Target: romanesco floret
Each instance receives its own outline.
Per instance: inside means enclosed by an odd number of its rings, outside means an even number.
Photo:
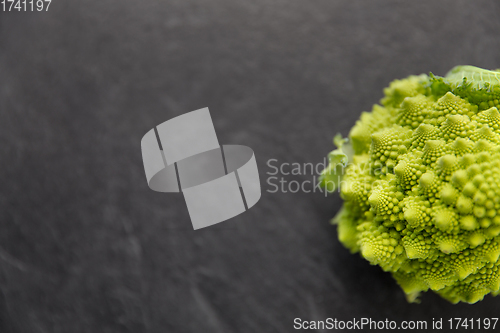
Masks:
[[[330,164],[321,175],[322,185],[330,192],[338,188],[345,205],[332,221],[338,225],[339,240],[353,252],[358,252],[371,263],[391,273],[411,302],[416,301],[419,293],[431,289],[452,303],[463,302],[474,303],[483,299],[486,294],[499,295],[500,288],[500,71],[491,71],[469,66],[454,67],[445,77],[422,75],[394,81],[385,90],[381,105],[374,105],[372,112],[364,112],[350,132],[349,141],[336,139],[338,149],[330,154]]]

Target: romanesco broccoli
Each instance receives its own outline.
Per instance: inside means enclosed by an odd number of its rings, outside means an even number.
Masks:
[[[343,208],[332,221],[338,225],[338,239],[353,252],[358,252],[373,265],[378,265],[384,270],[390,272],[406,294],[409,301],[416,301],[419,293],[431,289],[452,303],[463,302],[474,303],[483,299],[486,294],[499,295],[500,289],[500,71],[491,71],[469,66],[454,67],[445,77],[422,75],[394,81],[385,90],[381,105],[374,105],[371,112],[364,112],[349,133],[349,142],[338,137],[334,140],[338,148],[330,154],[330,166],[323,171],[320,179],[326,190],[333,191],[338,187],[344,202]]]

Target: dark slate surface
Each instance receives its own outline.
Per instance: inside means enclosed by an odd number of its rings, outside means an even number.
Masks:
[[[499,316],[500,300],[489,297],[477,305],[452,305],[432,294],[425,295],[420,305],[408,303],[390,276],[344,249],[336,239],[336,229],[327,223],[340,207],[338,195],[326,198],[320,193],[269,193],[267,161],[317,163],[332,149],[331,138],[337,131],[346,134],[362,110],[367,110],[380,99],[382,90],[392,79],[430,71],[442,75],[456,64],[471,64],[487,68],[500,68],[499,4],[494,2],[438,1],[287,1],[101,0],[73,1],[54,0],[48,13],[0,13],[0,208],[0,332],[292,332],[294,318],[313,319],[367,317],[398,320]],[[208,105],[221,143],[249,145],[256,153],[264,193],[259,203],[247,213],[213,227],[193,232],[182,195],[156,193],[147,188],[141,159],[140,139],[151,127],[170,118]],[[286,176],[286,181],[311,181],[312,175]]]

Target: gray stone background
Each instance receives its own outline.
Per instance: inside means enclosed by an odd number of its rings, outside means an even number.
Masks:
[[[325,198],[322,193],[269,193],[267,161],[317,163],[333,148],[331,139],[338,131],[346,135],[362,110],[367,110],[382,97],[382,90],[392,79],[428,72],[444,75],[453,65],[469,64],[487,68],[500,68],[500,3],[493,1],[421,1],[171,0],[53,0],[49,12],[21,13],[0,13],[0,302],[0,332],[293,332],[293,318],[311,319],[369,317],[375,319],[410,320],[499,317],[500,299],[489,297],[476,305],[452,305],[432,294],[425,294],[420,305],[408,303],[390,276],[342,247],[336,239],[336,229],[328,223],[342,203],[337,195]],[[150,128],[174,116],[208,106],[221,143],[247,145],[255,151],[264,195],[256,206],[233,220],[193,232],[182,195],[157,193],[148,189],[141,160],[140,139]],[[312,175],[286,176],[287,181],[312,180]]]

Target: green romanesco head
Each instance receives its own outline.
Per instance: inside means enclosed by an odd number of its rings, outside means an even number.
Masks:
[[[353,252],[358,252],[373,265],[378,265],[384,270],[390,272],[407,295],[408,301],[415,301],[420,292],[431,289],[449,301],[475,303],[489,293],[497,295],[500,291],[500,71],[491,71],[469,66],[457,66],[444,77],[422,75],[394,81],[385,90],[381,105],[374,105],[372,112],[364,112],[349,133],[349,144],[337,137],[336,142],[338,149],[330,153],[330,166],[323,171],[321,178],[323,186],[330,191],[339,189],[345,205],[333,220],[338,226],[338,235],[341,242]]]

